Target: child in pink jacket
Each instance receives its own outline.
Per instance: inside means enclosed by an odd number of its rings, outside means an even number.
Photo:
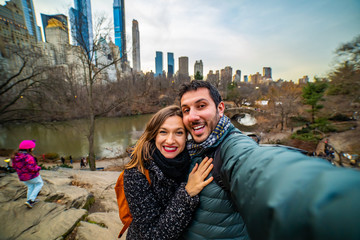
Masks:
[[[16,171],[20,180],[24,182],[27,186],[28,190],[27,191],[27,200],[25,204],[28,208],[32,208],[34,204],[39,201],[36,198],[41,189],[43,185],[43,181],[41,177],[39,172],[41,168],[37,164],[36,159],[32,153],[36,145],[34,140],[25,140],[20,143],[19,148],[12,157],[12,166]]]

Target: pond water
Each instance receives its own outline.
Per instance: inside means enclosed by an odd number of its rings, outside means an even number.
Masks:
[[[0,148],[11,149],[17,149],[20,142],[25,139],[36,139],[36,147],[34,153],[37,155],[48,153],[57,153],[61,156],[68,157],[70,154],[75,160],[83,156],[87,156],[88,151],[87,130],[88,125],[86,120],[75,120],[70,121],[55,123],[50,126],[46,126],[38,124],[20,124],[4,127],[0,127]],[[150,119],[152,115],[141,115],[117,118],[102,118],[96,120],[95,131],[95,153],[97,158],[108,157],[114,157],[124,153],[126,148],[130,145],[134,144],[145,128],[146,123]]]
[[[50,126],[35,124],[16,124],[9,126],[0,126],[0,148],[7,149],[17,149],[20,142],[25,139],[36,139],[35,155],[41,155],[47,153],[57,153],[61,156],[68,157],[71,155],[75,160],[88,155],[88,141],[86,135],[88,131],[87,129],[88,125],[86,120],[75,120],[70,121],[54,123]],[[95,129],[95,150],[96,158],[109,158],[118,156],[124,153],[127,147],[134,144],[143,132],[146,124],[153,114],[146,115],[140,115],[116,118],[101,118],[96,120]],[[241,131],[252,131],[251,125],[255,124],[256,120],[247,113],[245,117],[238,121],[232,121]]]

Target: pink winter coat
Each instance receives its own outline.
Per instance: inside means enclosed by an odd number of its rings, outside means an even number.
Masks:
[[[18,176],[21,181],[27,181],[37,177],[41,168],[37,164],[33,156],[27,153],[21,152],[15,154],[15,156],[12,160],[12,164],[13,168],[17,171]]]

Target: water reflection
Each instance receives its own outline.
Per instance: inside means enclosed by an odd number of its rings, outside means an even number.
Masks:
[[[16,149],[20,141],[24,139],[34,139],[38,142],[35,150],[35,154],[42,154],[52,152],[57,153],[62,156],[67,156],[71,155],[75,158],[79,158],[87,155],[88,151],[87,131],[88,127],[86,120],[75,120],[66,122],[56,123],[51,126],[47,126],[36,124],[28,124],[14,125],[0,128],[0,148]],[[95,131],[95,153],[97,157],[111,157],[116,156],[124,152],[127,146],[134,143],[144,129],[147,122],[153,115],[140,115],[120,118],[104,118],[96,120]]]
[[[47,126],[36,124],[22,124],[5,127],[0,127],[0,148],[12,149],[16,149],[21,140],[28,139],[35,139],[37,143],[35,151],[36,155],[53,152],[66,157],[71,155],[75,160],[88,155],[88,143],[87,139],[88,125],[86,120],[76,120],[66,122],[56,123],[51,126]],[[144,130],[146,124],[150,119],[152,115],[144,115],[116,118],[102,118],[96,120],[95,133],[95,153],[97,158],[108,157],[115,157],[121,155],[129,145],[134,144]],[[231,122],[242,131],[253,131],[253,128],[256,127],[256,119],[249,114],[245,114],[244,118],[240,118]]]
[[[256,118],[247,113],[245,113],[243,117],[241,117],[237,118],[238,123],[245,126],[252,126],[256,124],[257,122]]]

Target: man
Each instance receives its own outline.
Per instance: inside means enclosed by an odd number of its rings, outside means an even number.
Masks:
[[[225,106],[217,89],[207,82],[195,80],[182,86],[180,90],[180,103],[182,110],[184,124],[193,137],[187,146],[192,157],[192,164],[200,162],[203,156],[212,152],[221,144],[220,156],[222,161],[220,173],[225,189],[221,187],[214,181],[204,188],[200,195],[200,204],[192,222],[184,235],[185,239],[295,239],[360,239],[360,230],[359,226],[360,212],[358,205],[360,201],[360,172],[349,169],[336,168],[322,159],[308,157],[296,151],[278,147],[260,147],[250,138],[242,134],[231,124],[229,119],[224,115]]]

